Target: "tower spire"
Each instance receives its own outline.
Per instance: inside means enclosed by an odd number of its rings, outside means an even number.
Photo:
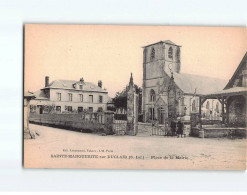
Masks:
[[[129,86],[133,86],[133,76],[131,71],[131,78],[130,76]]]

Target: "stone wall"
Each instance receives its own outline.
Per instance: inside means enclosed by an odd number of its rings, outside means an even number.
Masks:
[[[113,132],[113,113],[107,112],[104,113],[98,113],[76,114],[39,114],[31,113],[30,116],[29,120],[32,124],[33,123],[50,126],[67,129],[84,132],[100,132],[108,134],[112,134]]]
[[[228,128],[208,127],[203,129],[204,133],[204,138],[216,138],[229,137],[229,138],[233,137],[246,138],[246,134],[247,130],[246,128]],[[199,133],[200,129],[195,127],[191,129],[191,135],[195,137],[199,137]]]

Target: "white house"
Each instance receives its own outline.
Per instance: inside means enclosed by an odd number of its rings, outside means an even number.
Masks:
[[[41,114],[51,112],[61,113],[68,112],[74,112],[91,111],[89,112],[105,111],[107,108],[107,102],[111,99],[108,95],[107,90],[102,88],[102,81],[98,81],[98,85],[89,82],[85,82],[82,77],[79,81],[69,80],[56,80],[50,83],[49,82],[49,77],[45,77],[45,87],[35,92],[34,95],[37,97],[30,102],[31,108],[31,112],[35,112]]]

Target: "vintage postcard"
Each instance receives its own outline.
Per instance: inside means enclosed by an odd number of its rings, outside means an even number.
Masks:
[[[25,168],[79,168],[102,169],[142,169],[217,170],[246,170],[246,108],[247,86],[247,34],[246,27],[197,27],[175,26],[137,26],[105,25],[80,25],[24,24],[24,47],[23,138],[24,150],[23,155]]]

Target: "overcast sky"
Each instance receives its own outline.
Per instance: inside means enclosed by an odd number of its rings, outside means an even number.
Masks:
[[[141,87],[142,83],[142,72],[143,46],[163,40],[169,40],[181,46],[181,72],[220,78],[229,80],[243,57],[247,49],[246,36],[246,28],[222,27],[177,27],[155,26],[106,26],[100,25],[96,26],[82,25],[25,25],[25,91],[36,91],[44,86],[45,76],[50,76],[50,82],[57,79],[72,80],[79,80],[82,76],[85,81],[97,84],[98,80],[103,80],[103,87],[107,89],[111,97],[114,97],[115,93],[121,90],[128,84],[131,72],[133,72],[134,82]]]

